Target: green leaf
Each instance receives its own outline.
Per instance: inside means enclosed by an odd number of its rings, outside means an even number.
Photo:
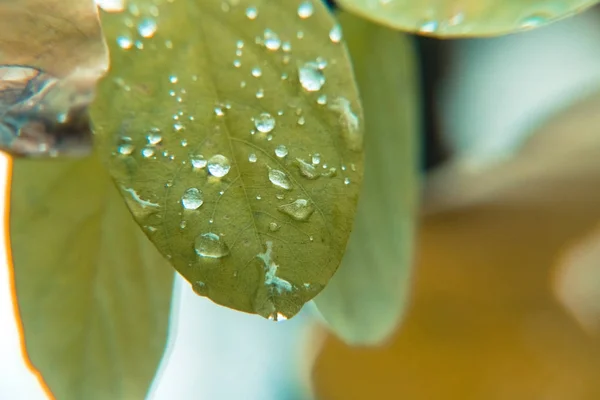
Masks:
[[[348,343],[356,345],[376,344],[388,337],[395,329],[406,305],[409,286],[418,189],[418,117],[417,78],[414,53],[411,40],[406,36],[347,14],[341,14],[342,27],[349,44],[365,112],[366,175],[355,224],[342,265],[327,287],[315,300],[317,307],[334,332]]]
[[[134,11],[129,16],[105,14],[101,20],[111,48],[112,72],[101,86],[92,116],[111,172],[136,220],[159,249],[200,294],[221,305],[275,319],[291,317],[324,287],[341,262],[354,218],[362,176],[362,112],[348,56],[331,15],[320,1],[262,1],[180,0],[151,7],[152,2],[133,1]]]
[[[165,348],[173,277],[172,269],[136,225],[110,178],[96,157],[77,161],[30,161],[18,160],[14,162],[11,201],[10,226],[16,292],[27,352],[32,363],[41,373],[53,394],[58,400],[143,399],[148,389]]]
[[[522,31],[542,26],[582,11],[596,4],[599,0],[338,0],[342,8],[389,27],[427,35],[447,37],[466,36],[490,36]]]

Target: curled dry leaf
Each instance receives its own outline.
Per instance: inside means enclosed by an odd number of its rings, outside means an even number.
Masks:
[[[11,197],[10,232],[14,269],[14,283],[27,353],[34,367],[38,369],[56,399],[62,400],[81,399],[140,399],[144,398],[165,348],[173,277],[172,269],[141,231],[129,213],[112,181],[96,156],[82,160],[61,161],[18,160],[14,162]]]
[[[198,293],[228,307],[276,319],[290,318],[322,289],[340,264],[353,223],[362,176],[362,112],[347,53],[334,20],[320,1],[199,1],[184,0],[173,2],[130,1],[127,13],[104,14],[102,20],[111,48],[112,72],[103,83],[92,114],[108,167],[134,216],[149,237]]]
[[[0,148],[14,155],[36,157],[75,156],[88,155],[92,146],[91,132],[87,109],[93,98],[97,80],[106,72],[108,60],[107,50],[102,37],[97,11],[94,1],[5,0],[0,3]]]
[[[365,111],[366,176],[359,203],[356,222],[342,265],[327,287],[315,300],[317,307],[334,332],[346,342],[354,345],[377,344],[392,334],[403,314],[408,295],[418,188],[418,154],[416,142],[418,135],[417,94],[413,48],[410,39],[396,32],[346,14],[341,14],[340,18],[349,46]]]
[[[597,3],[597,0],[338,0],[342,8],[389,27],[427,35],[448,37],[465,36],[490,36],[522,31],[542,26],[582,11]]]

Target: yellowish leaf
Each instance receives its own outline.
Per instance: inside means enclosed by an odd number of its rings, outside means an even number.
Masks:
[[[135,218],[155,244],[199,294],[228,307],[276,319],[290,318],[322,289],[340,264],[353,221],[362,177],[362,112],[347,53],[332,16],[320,1],[249,1],[224,2],[220,0],[164,2],[157,6],[152,1],[131,1],[129,15],[105,14],[101,20],[111,48],[112,72],[104,81],[92,114],[108,167]]]
[[[12,182],[10,228],[16,293],[27,353],[34,367],[40,372],[56,399],[69,400],[143,399],[148,389],[165,348],[173,277],[172,269],[137,226],[102,164],[95,157],[77,161],[39,161],[19,160],[14,162]]]

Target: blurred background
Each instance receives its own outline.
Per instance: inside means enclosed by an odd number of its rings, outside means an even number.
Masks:
[[[422,73],[423,99],[423,203],[414,276],[408,311],[401,327],[389,342],[377,349],[350,348],[325,332],[308,311],[290,321],[277,324],[216,306],[192,294],[187,285],[177,282],[169,348],[152,391],[152,399],[210,399],[305,400],[369,399],[600,400],[600,114],[600,8],[594,8],[581,15],[534,31],[492,39],[450,40],[416,38]],[[23,363],[5,268],[0,268],[0,400],[46,399],[36,379]]]

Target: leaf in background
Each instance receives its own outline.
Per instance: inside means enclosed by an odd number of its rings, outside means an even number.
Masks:
[[[183,0],[154,6],[152,1],[130,2],[129,15],[111,14],[103,15],[103,27],[111,47],[112,72],[103,83],[92,114],[108,165],[133,215],[157,247],[200,294],[221,305],[275,319],[293,316],[324,287],[342,260],[354,218],[362,176],[362,112],[347,53],[333,19],[320,1],[240,1],[236,2]]]
[[[77,161],[14,161],[13,170],[10,221],[10,229],[17,300],[23,327],[26,349],[33,366],[38,369],[56,398],[61,400],[128,399],[143,399],[148,389],[165,348],[173,277],[172,269],[137,226],[110,178],[96,157]]]
[[[366,174],[354,230],[341,266],[326,288],[315,300],[316,305],[335,333],[350,344],[360,345],[380,343],[394,331],[403,313],[408,295],[418,188],[418,154],[416,141],[418,130],[417,93],[414,54],[411,41],[406,36],[349,15],[341,14],[341,20],[353,60],[365,113]]]
[[[340,7],[389,27],[427,35],[448,37],[461,36],[487,36],[503,34],[532,29],[585,10],[598,2],[598,0],[339,0]]]

